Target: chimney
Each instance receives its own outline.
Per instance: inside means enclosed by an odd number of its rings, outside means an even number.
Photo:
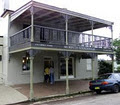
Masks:
[[[9,9],[9,0],[2,0],[3,4],[4,8],[3,6],[4,10],[4,11],[8,9]]]

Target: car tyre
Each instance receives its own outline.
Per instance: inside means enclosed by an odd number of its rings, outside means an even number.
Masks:
[[[96,92],[97,94],[101,94],[101,90],[97,90]]]
[[[113,91],[114,93],[118,93],[119,91],[119,86],[118,85],[114,85],[113,87]]]

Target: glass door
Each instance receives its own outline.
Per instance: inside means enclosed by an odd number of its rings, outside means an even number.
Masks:
[[[60,78],[65,78],[66,76],[66,63],[65,58],[60,58]],[[70,57],[68,63],[68,72],[69,78],[74,78],[74,62],[73,57]]]

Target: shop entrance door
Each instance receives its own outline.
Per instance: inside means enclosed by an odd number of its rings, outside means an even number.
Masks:
[[[45,57],[44,60],[44,71],[45,69],[46,68],[52,66],[54,69],[54,64],[52,58],[50,57]]]
[[[46,74],[45,71],[46,68],[50,68],[52,66],[54,69],[54,64],[52,58],[50,57],[45,57],[44,60],[44,74]],[[48,78],[47,75],[44,75],[44,81],[46,82],[51,81],[49,79],[51,78],[47,79]]]

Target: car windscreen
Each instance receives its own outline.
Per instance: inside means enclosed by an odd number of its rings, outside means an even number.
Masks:
[[[111,74],[104,74],[106,75],[101,75],[97,78],[100,79],[106,79],[111,78]]]
[[[120,80],[120,74],[114,74],[114,78],[118,80]]]

